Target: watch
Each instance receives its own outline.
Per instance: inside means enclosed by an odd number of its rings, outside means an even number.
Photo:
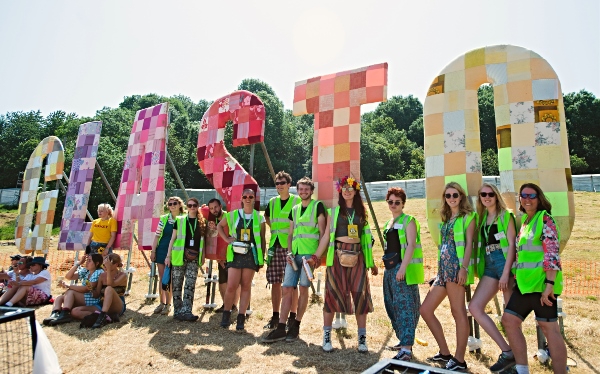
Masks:
[[[555,283],[554,281],[547,279],[545,279],[544,283],[547,284],[549,284],[554,285]]]

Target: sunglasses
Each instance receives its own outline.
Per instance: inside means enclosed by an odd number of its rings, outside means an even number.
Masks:
[[[168,202],[167,205],[170,206],[175,206],[179,205],[179,202]]]
[[[250,200],[254,199],[254,196],[248,196],[244,195],[243,197],[242,195],[242,199],[250,199]]]
[[[275,182],[275,184],[276,186],[283,185],[287,184],[289,182],[283,181],[279,181],[281,182]]]
[[[23,265],[26,263],[22,262],[17,262],[17,265]]]
[[[198,206],[198,204],[187,204],[187,207],[190,208],[197,208]]]
[[[446,199],[454,198],[455,199],[459,197],[460,195],[459,193],[455,193],[451,194],[450,193],[446,193],[445,196]]]
[[[521,193],[520,196],[523,199],[528,199],[532,200],[537,198],[537,193],[531,193],[529,194],[525,193]]]
[[[344,187],[340,189],[343,191],[348,192],[354,191],[354,188],[352,187]]]
[[[480,196],[485,198],[489,196],[491,198],[496,196],[495,192],[480,192]]]
[[[401,202],[400,200],[387,200],[388,205],[391,206],[393,205],[398,206],[402,203]]]

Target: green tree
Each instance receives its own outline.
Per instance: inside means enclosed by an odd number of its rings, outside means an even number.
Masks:
[[[589,166],[585,160],[584,158],[581,158],[576,155],[572,154],[571,156],[570,154],[570,162],[572,173],[573,174],[582,174],[586,172]]]
[[[477,95],[478,95],[478,104],[481,146],[482,151],[491,150],[497,154],[496,128],[494,102],[494,97],[493,86],[486,84],[479,87]]]
[[[482,167],[482,172],[484,176],[498,176],[499,174],[498,160],[498,156],[497,152],[490,148],[489,148],[481,153]]]

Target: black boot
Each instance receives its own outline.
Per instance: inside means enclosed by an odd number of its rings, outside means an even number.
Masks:
[[[53,326],[71,322],[73,321],[73,319],[71,315],[71,312],[66,310],[62,310],[58,316],[54,319],[48,322],[48,325]]]
[[[106,324],[107,315],[105,312],[101,312],[98,317],[96,321],[92,326],[91,328],[93,329],[100,328]]]
[[[223,311],[222,318],[222,320],[220,324],[222,328],[228,328],[231,324],[231,311]]]
[[[246,317],[245,314],[240,314],[242,313],[238,314],[237,319],[236,330],[240,331],[244,330],[244,326]]]
[[[61,310],[59,309],[57,310],[53,310],[50,316],[42,321],[44,325],[49,325],[50,321],[52,321],[56,319],[60,314]]]

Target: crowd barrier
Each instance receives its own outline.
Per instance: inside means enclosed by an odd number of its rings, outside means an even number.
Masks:
[[[596,262],[577,260],[563,260],[564,288],[563,295],[570,296],[589,296],[600,297],[600,262]],[[54,277],[63,275],[72,267],[75,253],[72,251],[57,251],[55,250],[48,253],[47,260],[51,265],[48,269]],[[137,270],[133,277],[145,276],[150,270],[141,252],[135,249],[132,253],[131,266]],[[437,272],[437,259],[433,258],[424,258],[425,278],[427,280],[435,277]],[[0,254],[0,268],[7,269],[10,264],[10,254]],[[381,286],[383,279],[383,269],[381,265],[380,274],[375,277],[371,277],[370,283],[375,286]],[[114,252],[119,254],[125,263],[127,259],[127,251],[118,250]],[[319,268],[316,272],[323,271],[323,268]],[[149,251],[145,254],[149,257]]]

